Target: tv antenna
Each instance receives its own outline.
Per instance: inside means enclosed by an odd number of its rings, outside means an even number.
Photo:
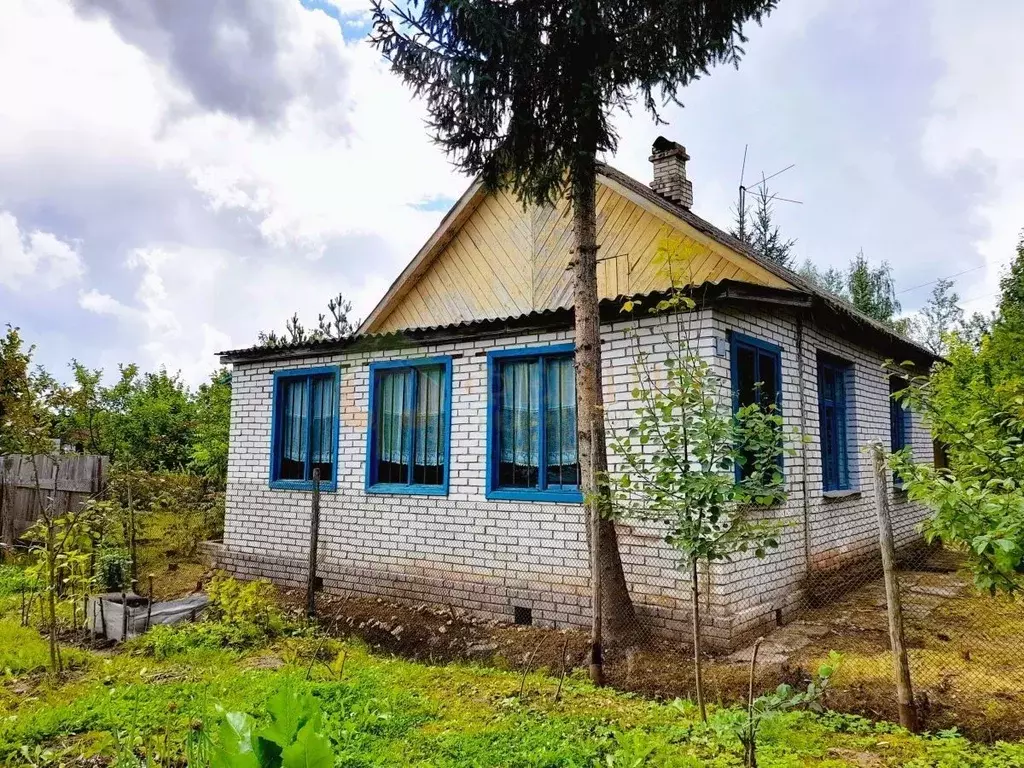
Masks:
[[[738,216],[739,232],[745,235],[746,197],[747,191],[752,191],[764,186],[764,191],[767,191],[766,182],[782,174],[795,167],[795,164],[791,164],[780,170],[767,176],[762,172],[762,179],[749,187],[745,186],[745,170],[749,145],[745,144],[738,191]],[[770,194],[766,202],[778,201],[796,204],[803,204],[802,201],[781,197],[776,194]]]

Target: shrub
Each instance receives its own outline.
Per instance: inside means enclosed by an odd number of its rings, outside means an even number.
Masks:
[[[251,624],[260,628],[270,634],[279,634],[284,628],[284,619],[276,603],[276,593],[274,587],[267,581],[262,579],[246,582],[239,581],[219,572],[207,585],[207,592],[210,598],[210,606],[211,616],[227,624]]]
[[[100,551],[97,561],[97,575],[102,589],[109,591],[120,591],[127,588],[131,579],[131,555],[126,549],[111,548]]]

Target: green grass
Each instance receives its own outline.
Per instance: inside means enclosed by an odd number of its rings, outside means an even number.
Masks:
[[[524,700],[518,699],[518,674],[463,665],[429,666],[373,656],[360,646],[323,641],[304,632],[271,643],[215,625],[181,630],[166,628],[123,651],[105,654],[64,649],[73,670],[58,680],[44,674],[48,646],[34,629],[20,627],[16,617],[0,618],[0,764],[25,765],[27,752],[39,765],[99,765],[129,751],[182,755],[187,733],[213,723],[217,706],[266,719],[265,702],[289,678],[318,698],[339,767],[364,768],[392,766],[540,768],[682,766],[732,767],[741,765],[740,746],[725,726],[730,711],[712,709],[711,724],[703,726],[690,703],[659,703],[595,687],[577,676],[567,680],[561,701],[552,701],[557,681],[539,672],[528,676]],[[977,745],[947,733],[946,738],[913,736],[896,727],[850,716],[789,713],[763,726],[758,763],[763,767],[872,765],[953,768],[1024,768],[1024,744]],[[328,664],[343,650],[347,656],[342,680]],[[7,576],[0,571],[0,591]]]

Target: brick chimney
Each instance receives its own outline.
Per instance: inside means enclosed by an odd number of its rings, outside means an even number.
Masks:
[[[691,208],[693,202],[692,183],[686,178],[686,163],[690,158],[684,146],[660,136],[652,144],[652,153],[649,159],[653,166],[654,179],[649,186],[657,193],[686,209]]]

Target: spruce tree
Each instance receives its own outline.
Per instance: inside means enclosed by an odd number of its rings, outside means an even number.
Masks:
[[[767,185],[762,182],[754,193],[753,209],[743,201],[738,208],[734,227],[730,234],[745,243],[758,255],[765,259],[776,262],[782,266],[790,267],[795,240],[784,238],[774,220],[774,206],[775,194],[771,193]]]
[[[719,0],[713,3],[685,0],[528,0],[524,2],[420,0],[385,7],[382,0],[374,0],[372,40],[409,87],[427,103],[429,131],[462,170],[478,175],[489,189],[508,188],[525,204],[542,204],[566,195],[572,210],[574,230],[574,293],[578,417],[578,454],[587,513],[595,519],[608,504],[608,490],[596,482],[607,470],[602,394],[596,259],[599,246],[596,235],[597,155],[616,151],[617,137],[611,123],[612,113],[639,100],[652,115],[665,103],[677,101],[678,91],[719,63],[740,64],[744,23],[761,22],[779,0]],[[603,518],[595,528],[602,588],[603,634],[609,644],[627,644],[637,626],[623,575],[613,523]]]

